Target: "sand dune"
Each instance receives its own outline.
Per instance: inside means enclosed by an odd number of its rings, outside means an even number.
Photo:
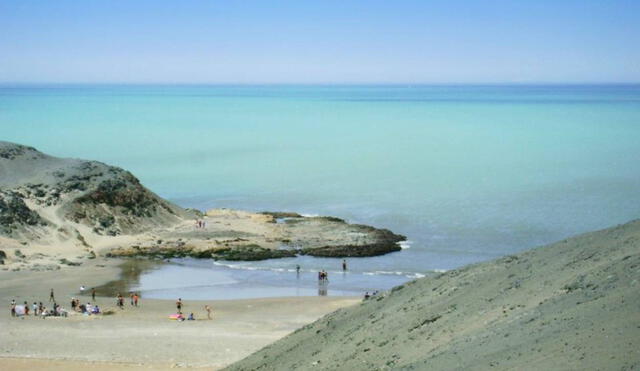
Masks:
[[[640,368],[640,220],[620,226],[582,235],[516,255],[447,272],[437,277],[420,279],[396,288],[389,293],[366,301],[359,305],[334,312],[231,366],[229,370],[349,369],[484,370],[630,370]]]

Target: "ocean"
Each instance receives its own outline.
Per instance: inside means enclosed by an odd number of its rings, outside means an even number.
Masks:
[[[163,272],[188,271],[189,282],[174,287],[212,286],[211,270],[224,274],[229,290],[272,282],[277,296],[317,294],[312,273],[320,269],[336,270],[329,294],[350,294],[372,289],[386,289],[407,280],[536,247],[580,233],[615,225],[640,217],[640,85],[414,85],[353,86],[343,85],[300,86],[292,85],[245,86],[155,85],[4,85],[0,87],[0,139],[31,145],[51,155],[99,160],[132,171],[149,189],[182,206],[203,209],[222,207],[262,211],[293,211],[313,215],[330,215],[391,230],[409,238],[402,251],[379,257],[349,259],[349,277],[339,274],[339,259],[299,258],[246,263],[233,263],[184,260],[168,266]],[[164,276],[155,270],[142,277],[138,287],[159,297],[175,295],[158,277]],[[294,265],[302,264],[304,285],[290,281]],[[247,298],[257,295],[248,290]]]

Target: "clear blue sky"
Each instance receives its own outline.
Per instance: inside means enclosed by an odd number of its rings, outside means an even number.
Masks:
[[[377,83],[590,82],[640,82],[640,1],[594,0],[431,1],[323,0],[259,1],[125,0],[93,1],[0,0],[0,82],[281,83]]]

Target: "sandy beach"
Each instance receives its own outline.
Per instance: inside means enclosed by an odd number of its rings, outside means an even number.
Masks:
[[[40,318],[32,316],[11,318],[9,304],[13,298],[19,303],[41,301],[47,306],[50,288],[54,289],[56,300],[69,310],[71,297],[78,297],[80,284],[89,288],[119,279],[121,260],[98,258],[79,267],[66,267],[56,271],[35,272],[31,271],[0,272],[0,300],[5,303],[6,313],[0,317],[0,326],[3,330],[0,334],[0,369],[51,369],[55,370],[133,368],[168,369],[178,367],[218,369],[241,359],[278,339],[334,310],[358,303],[360,298],[311,297],[239,300],[227,301],[184,301],[183,313],[194,313],[196,321],[179,322],[167,319],[176,310],[174,300],[142,300],[139,307],[132,307],[127,299],[124,311],[116,308],[114,297],[97,297],[97,303],[103,311],[114,310],[114,315],[86,316],[74,313],[67,318]],[[205,304],[213,307],[213,320],[206,320]],[[83,303],[90,302],[89,293],[79,297]]]

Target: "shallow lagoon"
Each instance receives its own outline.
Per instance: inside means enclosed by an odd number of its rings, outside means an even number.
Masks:
[[[365,292],[384,291],[415,278],[415,275],[390,272],[383,273],[334,270],[327,270],[329,277],[328,282],[319,283],[317,271],[303,268],[297,273],[295,267],[295,263],[304,263],[305,258],[288,259],[289,269],[259,269],[245,263],[229,262],[217,262],[207,259],[175,259],[166,262],[137,259],[127,260],[122,266],[122,274],[121,279],[110,283],[98,289],[100,295],[113,296],[120,292],[137,291],[145,298],[199,300],[219,300],[270,297],[323,296],[362,296]],[[307,258],[307,262],[314,260],[316,264],[330,261],[341,262],[337,259],[321,259]]]

